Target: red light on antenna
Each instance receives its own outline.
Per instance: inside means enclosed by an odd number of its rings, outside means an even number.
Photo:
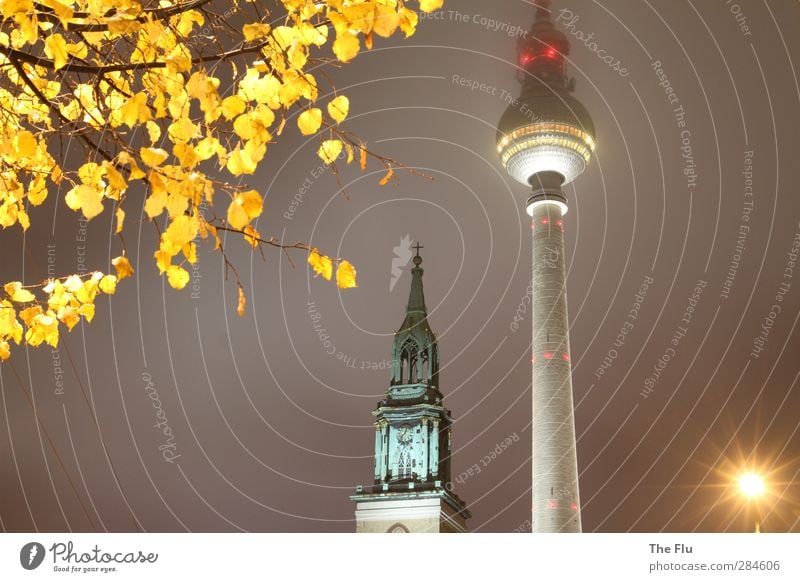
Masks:
[[[547,503],[547,508],[550,509],[556,509],[560,506],[558,500],[553,499],[549,499]]]
[[[569,354],[565,353],[563,354],[562,355],[562,359],[565,361],[569,362],[570,360]]]
[[[541,223],[544,225],[549,225],[550,223],[550,222],[549,218],[546,217],[541,219]]]
[[[555,355],[551,352],[545,352],[544,354],[544,358],[548,360],[551,360],[554,356]]]
[[[578,508],[578,507],[577,503],[573,502],[571,506],[572,511],[577,512]]]
[[[527,53],[526,53],[522,55],[521,56],[521,62],[524,66],[528,64],[534,60],[533,56]]]
[[[551,58],[555,58],[556,54],[556,52],[554,49],[550,48],[549,48],[546,53],[547,57],[553,59]]]

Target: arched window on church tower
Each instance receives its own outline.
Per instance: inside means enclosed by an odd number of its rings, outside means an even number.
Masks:
[[[400,359],[400,383],[407,383],[411,384],[418,382],[417,357],[418,348],[415,342],[408,340],[403,346]]]

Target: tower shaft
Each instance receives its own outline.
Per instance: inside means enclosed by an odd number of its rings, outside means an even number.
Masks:
[[[568,533],[581,531],[577,462],[570,358],[569,331],[566,291],[565,251],[563,225],[564,202],[554,201],[552,188],[546,194],[540,189],[531,201],[533,244],[533,371],[533,531],[539,533]]]

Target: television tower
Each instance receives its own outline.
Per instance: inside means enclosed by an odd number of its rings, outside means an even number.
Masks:
[[[536,0],[536,20],[528,36],[519,42],[519,75],[522,86],[520,98],[509,106],[498,124],[497,151],[503,166],[514,179],[532,188],[526,211],[532,216],[533,294],[532,302],[533,348],[532,368],[533,388],[533,531],[537,533],[581,532],[581,522],[571,373],[564,248],[564,216],[568,210],[568,200],[561,187],[575,180],[587,167],[595,148],[594,125],[585,107],[572,96],[575,84],[566,74],[565,59],[571,48],[566,36],[555,28],[551,18],[550,0]]]

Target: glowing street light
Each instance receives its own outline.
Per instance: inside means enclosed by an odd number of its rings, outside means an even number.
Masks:
[[[754,507],[756,513],[755,528],[755,533],[760,533],[761,529],[761,522],[760,513],[757,501],[766,491],[766,486],[764,478],[759,474],[752,472],[748,472],[740,475],[738,483],[740,493],[751,502]]]
[[[755,473],[745,473],[739,479],[739,488],[741,493],[746,497],[750,499],[755,499],[762,496],[766,489],[764,479],[759,475]]]

